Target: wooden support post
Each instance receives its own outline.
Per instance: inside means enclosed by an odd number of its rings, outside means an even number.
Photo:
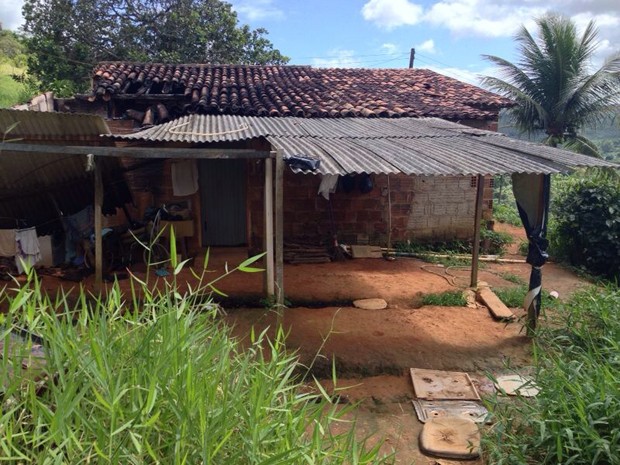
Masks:
[[[474,233],[472,258],[470,287],[476,288],[478,283],[479,252],[480,250],[480,236],[482,213],[484,186],[484,175],[477,175],[477,186],[476,197],[475,212]]]
[[[273,195],[273,164],[271,158],[265,158],[265,165],[264,200],[264,211],[265,215],[264,220],[265,225],[264,229],[265,257],[266,268],[265,277],[265,290],[267,297],[271,297],[275,295],[274,286],[274,248]]]
[[[284,290],[283,283],[284,279],[283,250],[283,196],[284,174],[284,163],[282,150],[278,149],[275,153],[275,277],[277,297],[277,304],[280,306],[284,305]]]
[[[103,185],[101,168],[101,164],[95,157],[94,180],[94,215],[95,249],[95,288],[98,293],[102,290],[103,276],[103,265],[102,234],[102,215],[103,193]]]

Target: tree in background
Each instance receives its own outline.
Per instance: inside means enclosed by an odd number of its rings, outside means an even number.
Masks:
[[[481,82],[488,88],[514,100],[517,104],[508,111],[519,131],[530,133],[543,130],[546,135],[544,143],[553,146],[562,145],[582,153],[598,156],[598,150],[592,142],[579,133],[584,126],[595,125],[612,113],[620,102],[620,52],[610,56],[599,69],[591,73],[591,62],[599,43],[595,24],[591,20],[580,37],[577,31],[576,25],[569,19],[556,14],[550,14],[537,19],[537,38],[524,27],[515,36],[520,54],[520,60],[515,64],[496,56],[483,56],[498,67],[501,78],[486,76]]]
[[[219,0],[25,0],[23,10],[25,21],[23,28],[28,37],[27,48],[32,55],[29,61],[29,71],[40,79],[42,88],[62,94],[72,94],[86,89],[93,65],[97,62],[111,60],[193,63],[281,64],[288,61],[266,37],[266,29],[251,29],[246,25],[239,25],[237,16],[230,4]]]

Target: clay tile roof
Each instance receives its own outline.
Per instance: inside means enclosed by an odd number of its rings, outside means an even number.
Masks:
[[[398,117],[436,117],[453,120],[470,119],[495,119],[500,108],[511,106],[510,101],[480,88],[426,69],[339,69],[302,66],[210,65],[192,64],[180,65],[145,63],[105,62],[96,66],[93,72],[92,98],[139,98],[145,96],[160,96],[168,99],[176,97],[186,113],[243,115],[250,116],[341,117],[389,118]]]

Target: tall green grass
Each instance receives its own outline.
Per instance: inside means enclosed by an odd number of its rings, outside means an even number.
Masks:
[[[158,292],[133,276],[131,293],[125,296],[115,283],[104,296],[95,296],[82,291],[74,295],[61,294],[52,299],[43,293],[37,277],[31,272],[27,284],[2,292],[2,304],[6,306],[0,337],[6,342],[12,332],[27,332],[26,343],[14,351],[5,346],[0,365],[2,413],[0,419],[0,458],[11,463],[62,464],[372,464],[390,461],[379,457],[379,444],[371,447],[356,438],[348,411],[331,404],[327,395],[309,393],[295,374],[298,368],[295,356],[286,352],[281,329],[270,339],[265,333],[252,334],[250,347],[242,348],[219,317],[217,307],[205,296],[214,283],[203,283],[183,293],[172,279]],[[46,378],[22,368],[22,362],[30,356],[30,346],[40,339],[43,346]],[[244,271],[258,271],[248,261],[240,266]],[[173,279],[183,264],[172,263]]]
[[[610,286],[603,290],[592,289],[575,294],[569,302],[560,308],[557,318],[542,327],[536,337],[535,348],[536,382],[541,390],[538,396],[532,399],[517,398],[514,402],[495,398],[489,402],[496,422],[485,438],[484,442],[489,464],[587,464],[620,465],[620,291],[617,286]]]

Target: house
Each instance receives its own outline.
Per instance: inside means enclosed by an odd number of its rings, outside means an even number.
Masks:
[[[429,117],[455,122],[477,129],[496,130],[499,109],[512,105],[509,101],[479,88],[425,69],[319,69],[305,66],[169,65],[109,62],[94,67],[92,94],[60,102],[59,109],[64,111],[96,113],[106,117],[112,132],[120,135],[155,126],[189,115],[223,115],[268,118],[285,122],[290,118],[333,121],[378,119],[392,121]],[[284,233],[287,240],[325,237],[336,232],[344,242],[385,244],[389,236],[390,241],[468,239],[472,237],[477,179],[467,170],[448,172],[441,176],[408,176],[393,169],[389,182],[390,196],[386,195],[389,180],[380,171],[359,164],[339,170],[342,177],[338,191],[329,201],[317,195],[322,176],[302,175],[287,169],[284,176]],[[237,212],[227,226],[218,221],[218,231],[210,230],[202,220],[202,231],[197,231],[191,246],[260,244],[262,236],[262,172],[256,163],[241,161],[231,163],[199,161],[201,189],[189,198],[177,198],[172,191],[171,172],[172,160],[163,164],[156,191],[144,192],[152,183],[133,171],[135,197],[146,203],[160,203],[189,200],[196,218],[223,213],[218,210]],[[205,190],[224,176],[227,180],[226,202],[214,206],[204,205],[211,197]],[[485,177],[484,216],[489,219],[492,206],[492,177]],[[407,137],[405,125],[399,132],[399,138]],[[372,156],[372,149],[365,149],[365,155]],[[361,183],[366,183],[365,192],[360,191]],[[392,211],[388,219],[388,202]]]
[[[477,245],[482,221],[492,208],[492,177],[501,174],[518,175],[522,192],[530,192],[527,204],[534,213],[545,212],[549,196],[534,194],[548,190],[549,175],[584,166],[616,166],[609,162],[506,137],[495,132],[499,110],[512,103],[478,88],[426,70],[313,69],[309,67],[275,66],[168,65],[120,63],[103,63],[94,69],[92,93],[54,102],[57,111],[96,114],[106,117],[111,134],[103,135],[97,147],[22,146],[18,143],[1,143],[0,149],[32,153],[51,152],[89,154],[100,161],[118,157],[140,212],[147,206],[173,203],[182,204],[193,213],[188,227],[182,228],[190,247],[244,245],[262,247],[267,252],[265,281],[267,293],[283,298],[283,253],[285,241],[366,243],[388,245],[401,240],[472,239]],[[105,182],[95,176],[95,211],[100,211]],[[475,247],[471,284],[476,285],[477,264]],[[101,235],[95,225],[96,243],[101,251]]]

